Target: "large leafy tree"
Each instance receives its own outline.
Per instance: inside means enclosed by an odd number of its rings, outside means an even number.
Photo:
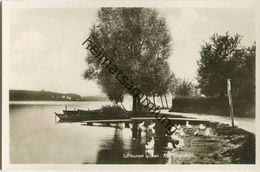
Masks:
[[[255,70],[256,44],[254,43],[253,45],[246,48],[245,49],[246,54],[245,55],[242,60],[236,68],[236,73],[237,71],[238,76],[234,83],[235,84],[237,88],[235,94],[239,96],[248,101],[249,100],[251,101],[249,102],[254,102],[255,98]]]
[[[204,43],[201,47],[200,53],[201,57],[198,63],[199,67],[198,72],[198,78],[199,88],[201,88],[201,92],[207,96],[222,97],[226,94],[226,79],[232,79],[232,92],[237,96],[241,96],[248,93],[254,89],[254,67],[255,61],[254,46],[250,48],[246,48],[241,46],[241,42],[242,36],[235,34],[237,35],[231,36],[228,32],[223,35],[216,34],[216,33],[211,36],[209,41]]]
[[[135,85],[137,87],[144,92],[147,96],[154,95],[158,86],[157,82],[170,78],[170,73],[156,77],[157,72],[164,69],[167,63],[167,60],[170,55],[171,46],[170,42],[171,38],[166,26],[166,22],[164,18],[160,16],[155,9],[141,8],[101,8],[98,12],[97,20],[90,29],[90,36],[99,47],[103,49],[103,51],[107,53],[111,59]],[[88,64],[88,67],[85,73],[85,79],[96,79],[101,88],[111,101],[118,102],[124,101],[123,100],[124,95],[128,93],[112,75],[107,72],[107,69],[100,67],[95,58],[96,57],[89,53],[86,60]],[[133,110],[136,108],[138,99],[133,96]]]
[[[157,87],[155,88],[153,93],[156,93],[153,95],[159,96],[161,99],[162,106],[164,107],[163,101],[162,97],[164,96],[167,108],[168,108],[168,103],[166,98],[166,94],[170,93],[171,88],[172,88],[175,83],[175,77],[173,73],[173,72],[170,71],[170,65],[169,67],[168,63],[162,62],[161,66],[163,67],[162,69],[158,69],[155,74],[155,81],[160,80],[158,81],[161,81],[156,83]]]

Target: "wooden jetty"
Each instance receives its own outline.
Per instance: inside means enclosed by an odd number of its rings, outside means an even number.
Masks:
[[[132,117],[134,118],[126,119],[112,119],[106,120],[102,119],[94,120],[88,120],[82,121],[82,124],[85,125],[93,125],[94,123],[97,124],[102,124],[108,126],[110,126],[110,124],[114,124],[123,123],[129,124],[130,122],[134,122],[149,121],[154,122],[159,121],[154,117]],[[208,121],[200,119],[192,118],[183,118],[169,117],[166,119],[168,119],[175,122],[176,123],[178,123],[183,124],[187,122],[185,121],[189,121],[191,123],[203,123]]]

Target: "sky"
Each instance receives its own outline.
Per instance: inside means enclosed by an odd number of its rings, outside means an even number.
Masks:
[[[87,67],[85,60],[87,52],[81,44],[88,36],[90,26],[95,22],[96,18],[97,9],[91,8],[40,8],[35,9],[18,9],[10,12],[10,19],[9,23],[10,33],[10,58],[9,56],[10,89],[39,90],[45,90],[66,93],[76,93],[83,96],[92,95],[101,95],[102,91],[94,81],[83,80],[82,74]],[[177,77],[186,78],[191,80],[195,80],[197,68],[197,61],[200,57],[199,52],[203,41],[208,41],[210,36],[214,33],[223,34],[228,31],[232,34],[238,33],[243,36],[242,45],[251,46],[255,40],[255,19],[254,12],[250,9],[200,9],[184,8],[180,9],[170,8],[165,9],[158,9],[160,15],[165,16],[173,42],[173,49],[169,61],[171,69]]]

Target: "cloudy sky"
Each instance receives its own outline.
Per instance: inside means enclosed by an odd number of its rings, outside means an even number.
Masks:
[[[85,62],[86,50],[80,44],[87,38],[91,24],[95,21],[96,17],[97,9],[84,8],[43,8],[41,9],[18,9],[11,11],[9,24],[10,32],[10,62],[9,67],[10,77],[10,89],[42,90],[41,89],[66,93],[71,92],[83,95],[98,95],[102,92],[93,81],[83,80],[82,75],[87,66]],[[210,36],[216,32],[222,34],[228,31],[232,34],[238,33],[243,35],[242,45],[251,45],[255,40],[255,24],[254,11],[250,9],[177,9],[158,9],[161,15],[165,17],[167,21],[169,29],[173,38],[173,51],[169,61],[171,68],[177,77],[193,79],[196,77],[197,64],[196,62],[199,58],[199,51],[203,41],[207,41]]]

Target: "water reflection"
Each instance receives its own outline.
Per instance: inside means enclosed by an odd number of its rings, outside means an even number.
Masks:
[[[113,138],[113,139],[106,140],[100,145],[100,149],[98,152],[97,160],[97,164],[104,164],[102,163],[114,164],[119,163],[124,151],[124,143],[122,139],[122,130],[118,128],[116,128]]]
[[[103,140],[103,142],[100,146],[97,157],[97,164],[149,164],[166,163],[168,160],[170,158],[164,155],[167,151],[165,148],[165,143],[164,138],[154,135],[149,134],[151,133],[142,132],[140,137],[133,140],[131,130],[127,128],[124,129],[116,128],[114,132],[114,135],[112,139]],[[147,143],[152,142],[154,139],[154,147],[147,149],[146,147]]]
[[[60,111],[64,107],[61,105],[10,105],[10,162],[22,164],[30,163],[71,163],[78,164],[82,163],[91,164],[148,164],[180,163],[176,159],[176,154],[182,151],[177,150],[171,150],[167,148],[167,143],[172,140],[165,135],[164,128],[156,124],[153,129],[148,130],[139,132],[140,137],[132,138],[132,128],[124,128],[128,125],[114,126],[86,126],[79,123],[54,123],[54,112]],[[74,107],[79,108],[85,108],[89,107],[98,108],[100,104],[87,103]],[[154,124],[146,121],[146,127],[149,126],[153,127]],[[153,146],[148,146],[148,143],[154,140]]]

